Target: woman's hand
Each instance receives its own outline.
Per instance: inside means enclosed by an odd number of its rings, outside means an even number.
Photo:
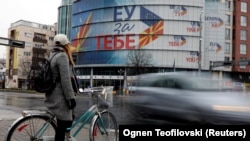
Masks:
[[[72,99],[71,99],[67,101],[68,103],[69,109],[74,109],[76,106],[76,102],[74,98]]]

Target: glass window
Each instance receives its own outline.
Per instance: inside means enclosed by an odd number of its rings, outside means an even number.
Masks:
[[[25,32],[24,35],[25,37],[32,38],[32,33],[29,33]]]
[[[230,18],[231,20],[230,16],[231,15],[226,15],[225,25],[230,25]]]
[[[75,68],[76,74],[79,75],[90,75],[91,73],[91,68]]]
[[[230,29],[226,29],[225,32],[225,39],[230,40]]]
[[[225,51],[224,49],[225,54],[230,54],[230,44],[229,43],[225,43]]]
[[[245,16],[241,16],[241,26],[247,26],[247,17]]]
[[[243,69],[247,67],[243,65],[242,65],[238,66]],[[245,58],[241,57],[240,60],[247,60],[247,58]]]
[[[27,56],[31,56],[31,52],[23,52],[24,54],[22,55]]]
[[[241,2],[241,12],[247,12],[247,3],[245,2]]]
[[[230,58],[228,57],[224,57],[224,61],[227,62],[231,61],[230,60]]]
[[[35,44],[35,48],[42,48],[42,45],[40,44]]]
[[[246,54],[246,44],[240,44],[240,54]]]
[[[240,40],[246,40],[247,38],[247,31],[245,30],[241,30],[240,33]]]
[[[231,1],[226,1],[225,7],[226,5],[226,10],[230,11],[231,7]]]
[[[33,44],[29,42],[25,42],[25,47],[32,47]]]

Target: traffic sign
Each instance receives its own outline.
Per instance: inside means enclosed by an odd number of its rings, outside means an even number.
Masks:
[[[219,67],[226,66],[233,66],[234,65],[234,61],[210,61],[209,68],[210,72],[213,68]]]
[[[212,67],[216,67],[227,66],[231,66],[235,63],[232,61],[210,61],[210,66]]]
[[[239,60],[238,63],[239,66],[245,66],[249,65],[249,61],[247,60]]]
[[[212,67],[219,67],[224,65],[224,61],[215,61],[212,63]]]
[[[24,41],[16,40],[11,39],[7,38],[0,37],[0,45],[3,45],[13,47],[24,48],[25,46],[25,42]]]
[[[0,37],[0,45],[8,45],[9,43],[9,39]]]

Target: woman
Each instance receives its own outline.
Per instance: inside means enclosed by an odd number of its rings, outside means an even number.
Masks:
[[[70,50],[69,41],[66,35],[62,34],[57,34],[54,38],[54,42],[55,46],[54,46],[50,55],[50,57],[54,55],[56,52],[56,54],[51,61],[51,69],[53,74],[53,78],[57,80],[57,82],[56,86],[50,93],[46,93],[45,100],[45,104],[50,111],[56,116],[57,124],[56,132],[55,137],[55,141],[64,141],[66,133],[70,131],[66,129],[71,126],[74,119],[73,114],[74,109],[76,105],[75,99],[75,95],[77,91],[77,90],[74,91],[72,84],[75,83],[72,78],[72,76],[75,76],[73,70],[74,64]]]

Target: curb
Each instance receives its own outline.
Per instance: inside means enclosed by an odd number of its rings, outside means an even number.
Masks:
[[[38,94],[39,94],[41,93],[37,93],[37,92],[33,90],[29,90],[17,89],[0,89],[0,92],[11,92],[24,93]]]

